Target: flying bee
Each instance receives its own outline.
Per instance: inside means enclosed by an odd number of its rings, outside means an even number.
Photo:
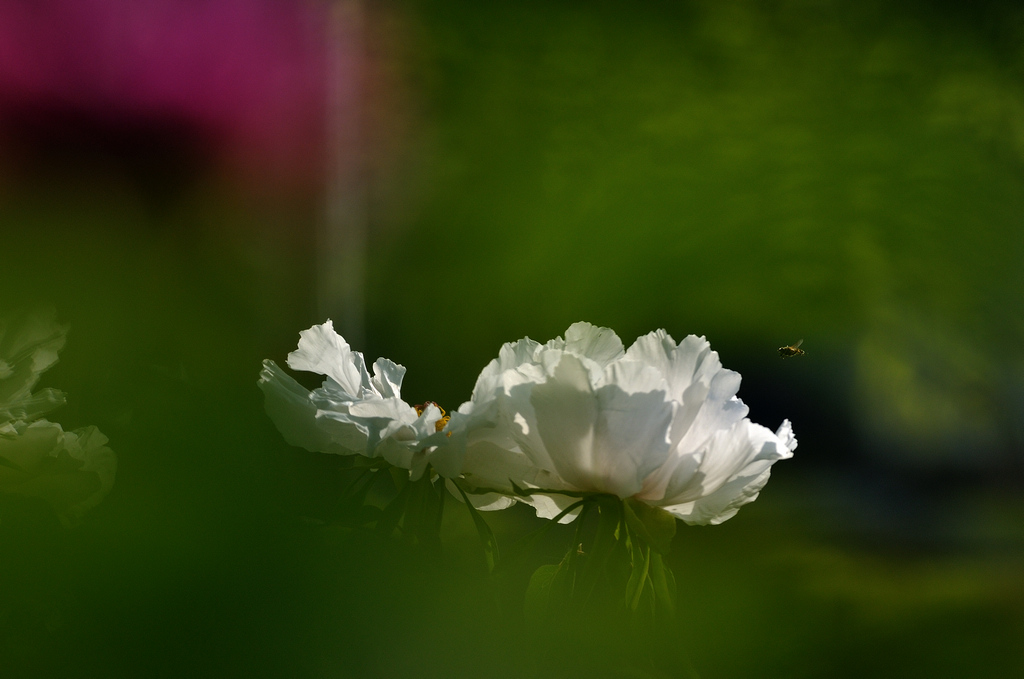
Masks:
[[[803,342],[803,338],[792,345],[780,347],[778,350],[779,354],[782,358],[786,358],[794,356],[803,355],[807,352],[799,348]]]

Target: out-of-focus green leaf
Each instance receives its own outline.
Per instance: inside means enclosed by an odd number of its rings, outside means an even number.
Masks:
[[[366,526],[370,524],[376,524],[382,517],[382,510],[378,507],[370,505],[364,505],[359,508],[356,517],[356,523],[360,526]]]
[[[22,471],[21,467],[20,467],[6,458],[0,457],[0,466],[7,467],[14,469],[18,471]]]
[[[675,605],[674,578],[670,570],[664,563],[662,554],[655,552],[651,558],[650,578],[653,588],[657,607],[666,612],[669,617],[675,617]],[[673,578],[670,586],[669,577]]]
[[[550,564],[539,567],[532,575],[526,592],[524,604],[524,613],[528,622],[544,622],[547,616],[552,596],[552,592],[556,578],[560,571],[561,565]]]

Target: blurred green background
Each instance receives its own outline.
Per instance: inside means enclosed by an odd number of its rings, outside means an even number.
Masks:
[[[65,530],[40,506],[6,497],[0,507],[0,666],[5,676],[565,677],[1024,677],[1024,14],[1012,3],[882,2],[363,2],[358,9],[355,73],[361,150],[330,160],[331,72],[322,55],[331,6],[236,0],[177,24],[158,16],[186,53],[209,48],[197,72],[252,86],[229,89],[215,77],[154,93],[108,87],[103,60],[69,76],[17,68],[17,49],[0,50],[0,313],[49,304],[71,327],[67,347],[41,384],[67,391],[69,404],[51,417],[69,429],[95,423],[109,438],[120,464],[113,492],[74,529]],[[513,603],[528,569],[504,585],[505,606],[495,607],[468,517],[449,503],[444,560],[344,533],[329,523],[344,474],[337,459],[287,447],[264,414],[256,380],[263,357],[281,363],[303,329],[324,320],[323,208],[338,173],[354,177],[367,240],[351,249],[362,265],[359,316],[338,326],[370,360],[384,355],[406,366],[405,400],[457,407],[501,344],[527,335],[544,342],[580,319],[615,329],[625,342],[656,328],[707,336],[727,367],[740,371],[752,420],[773,428],[789,417],[801,442],[794,459],[779,464],[760,499],[718,528],[679,528],[671,560],[679,585],[680,621],[656,638],[634,639],[603,623],[584,624],[547,643],[529,632]],[[488,518],[505,545],[538,525],[519,507]],[[133,33],[111,2],[84,3],[97,24]],[[15,2],[0,4],[0,28],[12,35],[30,19]],[[561,532],[529,566],[555,561],[570,534]],[[171,52],[151,64],[155,78],[184,69]],[[775,348],[803,338],[807,355],[782,362]],[[70,3],[51,2],[41,21],[67,20]],[[231,27],[229,49],[195,37]],[[30,23],[39,53],[48,29]],[[281,100],[299,105],[259,118]]]

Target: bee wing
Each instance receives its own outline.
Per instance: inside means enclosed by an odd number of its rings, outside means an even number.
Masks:
[[[796,349],[800,347],[804,340],[800,339],[794,344],[792,346],[793,349]]]

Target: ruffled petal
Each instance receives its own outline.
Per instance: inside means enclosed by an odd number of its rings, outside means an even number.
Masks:
[[[64,393],[56,389],[48,388],[33,392],[22,394],[4,403],[0,403],[0,421],[11,420],[32,421],[65,404],[66,398]]]
[[[99,503],[113,486],[117,463],[116,456],[106,444],[109,440],[93,426],[65,433],[60,424],[41,420],[23,427],[19,434],[0,436],[0,492],[40,498],[48,502],[64,525],[69,526],[76,524],[84,513]]]
[[[105,436],[92,426],[68,432],[59,424],[38,418],[66,402],[64,394],[54,389],[32,390],[42,373],[58,361],[58,353],[64,345],[68,327],[57,323],[55,311],[49,310],[26,315],[11,322],[0,321],[0,492],[32,496],[46,500],[66,527],[77,523],[83,513],[100,502],[113,485],[117,460]]]
[[[796,444],[787,422],[775,434],[746,420],[748,409],[738,397],[740,374],[725,369],[705,338],[691,335],[678,344],[662,329],[639,338],[626,352],[612,331],[582,322],[571,327],[564,336],[540,345],[528,340],[503,346],[501,354],[481,374],[471,401],[458,410],[477,419],[482,433],[471,434],[465,460],[465,474],[484,487],[504,491],[512,484],[555,491],[611,493],[623,498],[633,497],[657,506],[672,507],[676,514],[692,522],[719,522],[734,514],[740,505],[756,497],[772,463],[789,456]],[[517,500],[536,506],[539,516],[553,517],[572,500],[554,502],[547,493]]]
[[[373,364],[373,377],[372,382],[377,392],[384,398],[400,398],[401,385],[407,368],[385,358],[378,358]]]
[[[670,379],[673,368],[673,353],[677,350],[677,345],[669,334],[664,329],[659,329],[638,338],[625,353],[625,359],[629,361],[635,361],[652,367],[659,371],[669,383],[673,384]],[[675,396],[675,391],[671,392]]]
[[[584,322],[578,322],[569,327],[566,332],[564,350],[569,353],[586,357],[598,363],[603,367],[620,358],[624,355],[624,347],[616,333],[611,329],[597,326]]]
[[[768,478],[770,468],[776,461],[792,457],[792,451],[786,442],[766,428],[744,420],[726,431],[718,432],[700,457],[699,466],[686,477],[676,476],[662,501],[655,502],[689,523],[719,523],[734,515],[741,505],[754,500]]]
[[[783,446],[787,448],[791,452],[797,448],[797,440],[794,434],[791,423],[788,419],[785,419],[776,432],[776,434]]]
[[[288,442],[314,451],[339,454],[359,454],[372,458],[383,458],[391,464],[410,470],[413,478],[419,477],[433,460],[449,476],[459,473],[453,468],[462,460],[458,446],[447,445],[439,451],[436,425],[441,416],[440,410],[432,404],[420,414],[399,396],[405,368],[385,358],[379,358],[373,365],[373,377],[367,372],[362,354],[351,350],[347,342],[335,332],[331,320],[301,332],[298,349],[289,354],[288,365],[294,369],[314,372],[327,376],[322,386],[309,392],[270,361],[265,361],[259,384],[265,393],[267,411]]]
[[[9,489],[15,484],[20,483],[25,476],[35,472],[47,457],[55,456],[62,446],[64,434],[61,425],[41,420],[23,426],[11,434],[0,436],[0,491]]]
[[[7,408],[13,409],[32,399],[32,391],[42,373],[57,362],[59,352],[65,344],[68,326],[57,323],[55,310],[44,310],[31,313],[8,321],[0,319],[0,410]],[[0,412],[0,419],[5,416]]]
[[[757,475],[737,477],[714,493],[695,501],[662,507],[667,511],[690,525],[717,525],[735,516],[742,505],[756,500],[760,492],[770,478],[770,469],[766,469]]]
[[[77,523],[85,512],[99,504],[113,487],[117,468],[117,456],[107,445],[109,439],[93,426],[65,433],[65,448],[70,456],[82,463],[77,473],[87,475],[94,475],[99,485],[79,500],[69,502],[67,510],[63,513],[62,518],[67,524]]]
[[[347,427],[339,428],[324,427],[317,417],[319,410],[311,398],[311,393],[270,360],[264,360],[258,384],[265,396],[265,409],[287,443],[314,452],[341,454],[350,454],[361,451],[365,447],[366,435],[355,423],[348,422]]]
[[[287,359],[288,366],[294,370],[301,370],[316,373],[330,377],[342,391],[354,400],[364,397],[364,392],[371,389],[370,379],[362,354],[351,350],[349,344],[334,330],[332,321],[328,320],[323,324],[315,326],[301,332],[297,350],[290,353]]]

